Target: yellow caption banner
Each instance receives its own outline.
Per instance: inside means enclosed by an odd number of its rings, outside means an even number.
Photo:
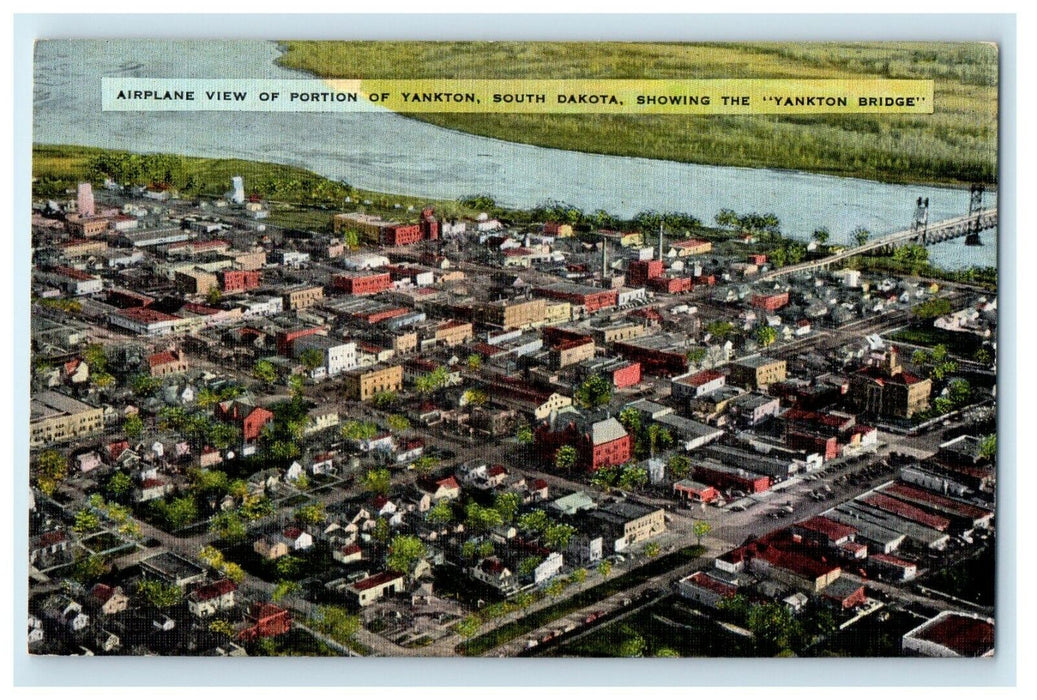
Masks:
[[[934,111],[933,80],[778,79],[638,80],[552,80],[530,79],[507,80],[435,79],[405,80],[275,80],[103,78],[102,83],[102,106],[105,111],[262,111],[285,112],[374,112],[386,109],[400,113],[667,114],[830,114],[895,113],[928,114]]]

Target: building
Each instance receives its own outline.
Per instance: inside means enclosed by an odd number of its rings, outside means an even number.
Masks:
[[[726,376],[717,370],[703,370],[698,372],[690,373],[674,377],[671,381],[671,394],[675,399],[684,400],[693,399],[721,388],[726,384]]]
[[[518,299],[516,300],[504,300],[489,302],[476,306],[474,310],[477,318],[481,322],[507,329],[517,329],[528,328],[546,323],[548,303],[543,299]]]
[[[684,257],[694,255],[703,255],[712,251],[712,246],[711,242],[699,239],[690,238],[685,240],[673,242],[671,246],[677,253],[677,257]]]
[[[778,360],[761,356],[744,359],[730,363],[730,377],[731,383],[753,390],[765,388],[771,384],[785,381],[786,377],[787,364],[785,360]]]
[[[627,283],[633,287],[640,287],[646,285],[648,281],[662,276],[664,272],[664,266],[662,260],[653,259],[649,260],[639,260],[631,261],[628,267],[627,274]]]
[[[665,509],[648,507],[627,502],[618,502],[605,504],[590,512],[587,517],[602,526],[610,535],[606,540],[612,543],[614,551],[621,552],[630,546],[647,540],[665,531]]]
[[[698,571],[678,581],[678,591],[681,597],[694,601],[712,608],[717,608],[722,601],[734,597],[738,592],[737,586],[705,571]]]
[[[222,291],[228,293],[243,291],[248,291],[260,287],[262,283],[262,273],[258,270],[223,270],[217,273],[217,277]]]
[[[285,309],[292,310],[305,309],[323,300],[324,296],[324,291],[322,287],[304,285],[285,290],[282,295]]]
[[[400,391],[403,386],[403,367],[399,365],[385,365],[377,364],[369,367],[349,371],[344,374],[343,384],[346,398],[359,401],[366,401],[378,393]]]
[[[183,318],[147,308],[130,308],[114,312],[108,317],[111,325],[128,330],[138,335],[153,336],[167,335],[176,332],[177,326],[183,323]]]
[[[558,450],[564,445],[572,445],[577,451],[576,468],[588,471],[596,471],[602,467],[622,464],[630,460],[634,441],[616,418],[594,421],[573,410],[561,415],[553,413],[549,420],[540,424],[534,432],[535,444],[540,455],[545,459],[553,461]]]
[[[83,296],[98,293],[103,290],[103,282],[100,278],[70,267],[58,266],[40,276],[58,286],[67,294],[75,296]]]
[[[188,294],[195,294],[202,295],[207,294],[214,289],[219,289],[219,281],[217,275],[202,269],[196,268],[194,269],[179,270],[175,272],[174,281],[178,290],[183,293]]]
[[[605,289],[566,282],[559,282],[540,286],[534,288],[535,294],[542,297],[566,301],[575,306],[583,307],[587,313],[592,313],[602,309],[616,307],[618,299],[618,291],[614,289]]]
[[[260,638],[274,637],[289,632],[292,626],[292,620],[289,611],[270,603],[255,602],[250,605],[245,615],[245,628],[238,633],[237,637],[238,641],[250,641]]]
[[[389,273],[363,270],[357,270],[333,275],[332,280],[332,287],[347,294],[360,296],[374,294],[386,291],[392,288],[393,284]]]
[[[153,377],[159,377],[186,372],[189,368],[188,362],[186,356],[178,349],[173,349],[149,355],[147,359],[150,375]]]
[[[227,579],[218,581],[195,588],[188,596],[188,608],[192,615],[201,618],[211,617],[217,613],[234,608],[235,602],[235,595],[238,587],[234,582]]]
[[[390,594],[404,592],[404,574],[392,571],[386,571],[363,579],[348,586],[344,591],[349,602],[358,607],[365,607]]]
[[[675,496],[685,503],[709,503],[719,498],[719,493],[714,487],[695,481],[687,479],[683,479],[674,483],[673,488]]]
[[[902,640],[902,650],[905,655],[933,657],[992,657],[994,653],[995,636],[993,619],[962,612],[950,611],[943,611],[935,617],[904,634]]]
[[[895,418],[908,419],[917,413],[928,409],[932,383],[930,379],[923,379],[904,370],[900,362],[897,347],[891,346],[885,353],[872,353],[869,363],[850,376],[849,398],[858,409],[873,415]]]
[[[322,366],[328,377],[333,377],[357,367],[358,363],[357,347],[355,342],[338,340],[325,335],[311,334],[297,337],[292,344],[292,351],[296,358],[308,350],[315,350],[321,353]]]
[[[268,410],[242,401],[234,400],[218,403],[215,407],[215,418],[221,421],[234,424],[241,430],[243,441],[247,443],[256,441],[260,436],[264,427],[274,419],[274,414]]]
[[[889,554],[876,553],[867,557],[867,563],[873,574],[883,579],[901,582],[912,581],[917,575],[917,564]]]
[[[30,402],[30,431],[29,446],[33,448],[47,446],[90,435],[98,434],[104,429],[103,410],[73,398],[53,391],[45,391],[33,395]]]
[[[789,303],[789,291],[764,294],[753,294],[751,298],[751,306],[757,308],[762,309],[768,312],[773,312],[785,306]]]
[[[474,338],[473,327],[471,323],[453,320],[440,323],[436,327],[434,333],[434,338],[437,344],[444,345],[448,347],[452,347],[466,343]]]

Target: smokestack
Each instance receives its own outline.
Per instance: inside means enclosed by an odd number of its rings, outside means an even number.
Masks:
[[[661,221],[659,227],[658,250],[658,256],[660,261],[664,260],[663,259],[663,225]]]
[[[604,236],[602,239],[602,268],[601,272],[602,280],[602,287],[606,288],[606,280],[608,276],[607,249],[608,241]]]

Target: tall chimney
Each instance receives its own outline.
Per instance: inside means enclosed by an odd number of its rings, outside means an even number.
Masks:
[[[663,225],[661,221],[659,227],[658,252],[659,261],[663,261]]]

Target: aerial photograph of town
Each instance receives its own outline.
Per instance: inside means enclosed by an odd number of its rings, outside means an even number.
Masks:
[[[998,333],[998,49],[979,43],[644,43],[220,41],[40,40],[33,61],[29,483],[28,576],[27,648],[32,655],[416,657],[983,657],[994,656]],[[498,95],[515,112],[271,111],[101,108],[103,79],[675,79],[932,80],[932,113],[697,114],[604,112],[522,113],[535,94]],[[701,101],[693,96],[669,101],[675,110]],[[156,86],[146,99],[171,99]]]

